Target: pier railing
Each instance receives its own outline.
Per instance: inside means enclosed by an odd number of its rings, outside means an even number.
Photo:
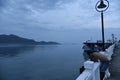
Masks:
[[[100,77],[99,74],[99,69],[100,63],[99,62],[95,62],[95,63],[92,61],[88,61],[84,62],[85,71],[83,72],[82,73],[76,80],[100,80],[99,77]]]
[[[84,66],[85,70],[80,74],[76,80],[100,80],[100,69],[99,71],[100,67],[100,62],[86,61],[85,63],[84,61]],[[102,52],[100,53],[106,55],[109,60],[113,59],[111,57],[114,51],[114,48],[115,44],[112,45],[108,48],[107,48],[105,52]],[[103,80],[109,77],[110,77],[109,69],[107,69],[105,73],[105,76]]]

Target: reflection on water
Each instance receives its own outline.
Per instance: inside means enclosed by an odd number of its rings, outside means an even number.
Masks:
[[[11,46],[7,47],[8,46],[4,47],[0,47],[0,57],[12,57],[17,56],[17,55],[22,53],[24,52],[28,53],[26,52],[29,51],[33,50],[35,46],[28,46],[30,47],[24,46]]]
[[[0,80],[75,80],[75,79],[79,74],[79,68],[82,66],[83,60],[81,48],[81,46],[77,45],[67,45],[49,46],[45,45],[47,46],[24,46],[4,47],[0,47]]]

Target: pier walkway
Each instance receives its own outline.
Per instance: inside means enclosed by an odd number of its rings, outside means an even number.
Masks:
[[[111,75],[109,79],[106,80],[120,80],[120,43],[119,43],[117,44],[116,45],[114,49],[114,53],[112,57],[110,68],[109,67],[110,73]]]

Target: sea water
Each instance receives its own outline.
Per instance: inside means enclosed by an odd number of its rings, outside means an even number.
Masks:
[[[82,46],[78,44],[76,45],[68,44],[66,45],[42,45],[32,46],[34,45],[21,46],[15,45],[17,46],[0,46],[0,80],[74,80],[78,77],[79,73],[79,69],[83,64],[84,60],[83,59],[82,48],[81,48]]]

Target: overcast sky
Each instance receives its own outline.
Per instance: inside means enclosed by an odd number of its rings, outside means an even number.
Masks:
[[[94,35],[95,37],[95,39],[101,39],[101,30],[100,13],[95,10],[95,5],[98,0],[0,0],[0,34],[15,34],[24,37],[31,38],[37,40],[55,41],[64,42],[78,42],[88,38],[89,39],[94,39]],[[109,0],[110,4],[110,6],[107,11],[104,12],[104,20],[106,32],[106,37],[110,37],[112,33],[115,33],[119,38],[120,22],[120,0]]]

